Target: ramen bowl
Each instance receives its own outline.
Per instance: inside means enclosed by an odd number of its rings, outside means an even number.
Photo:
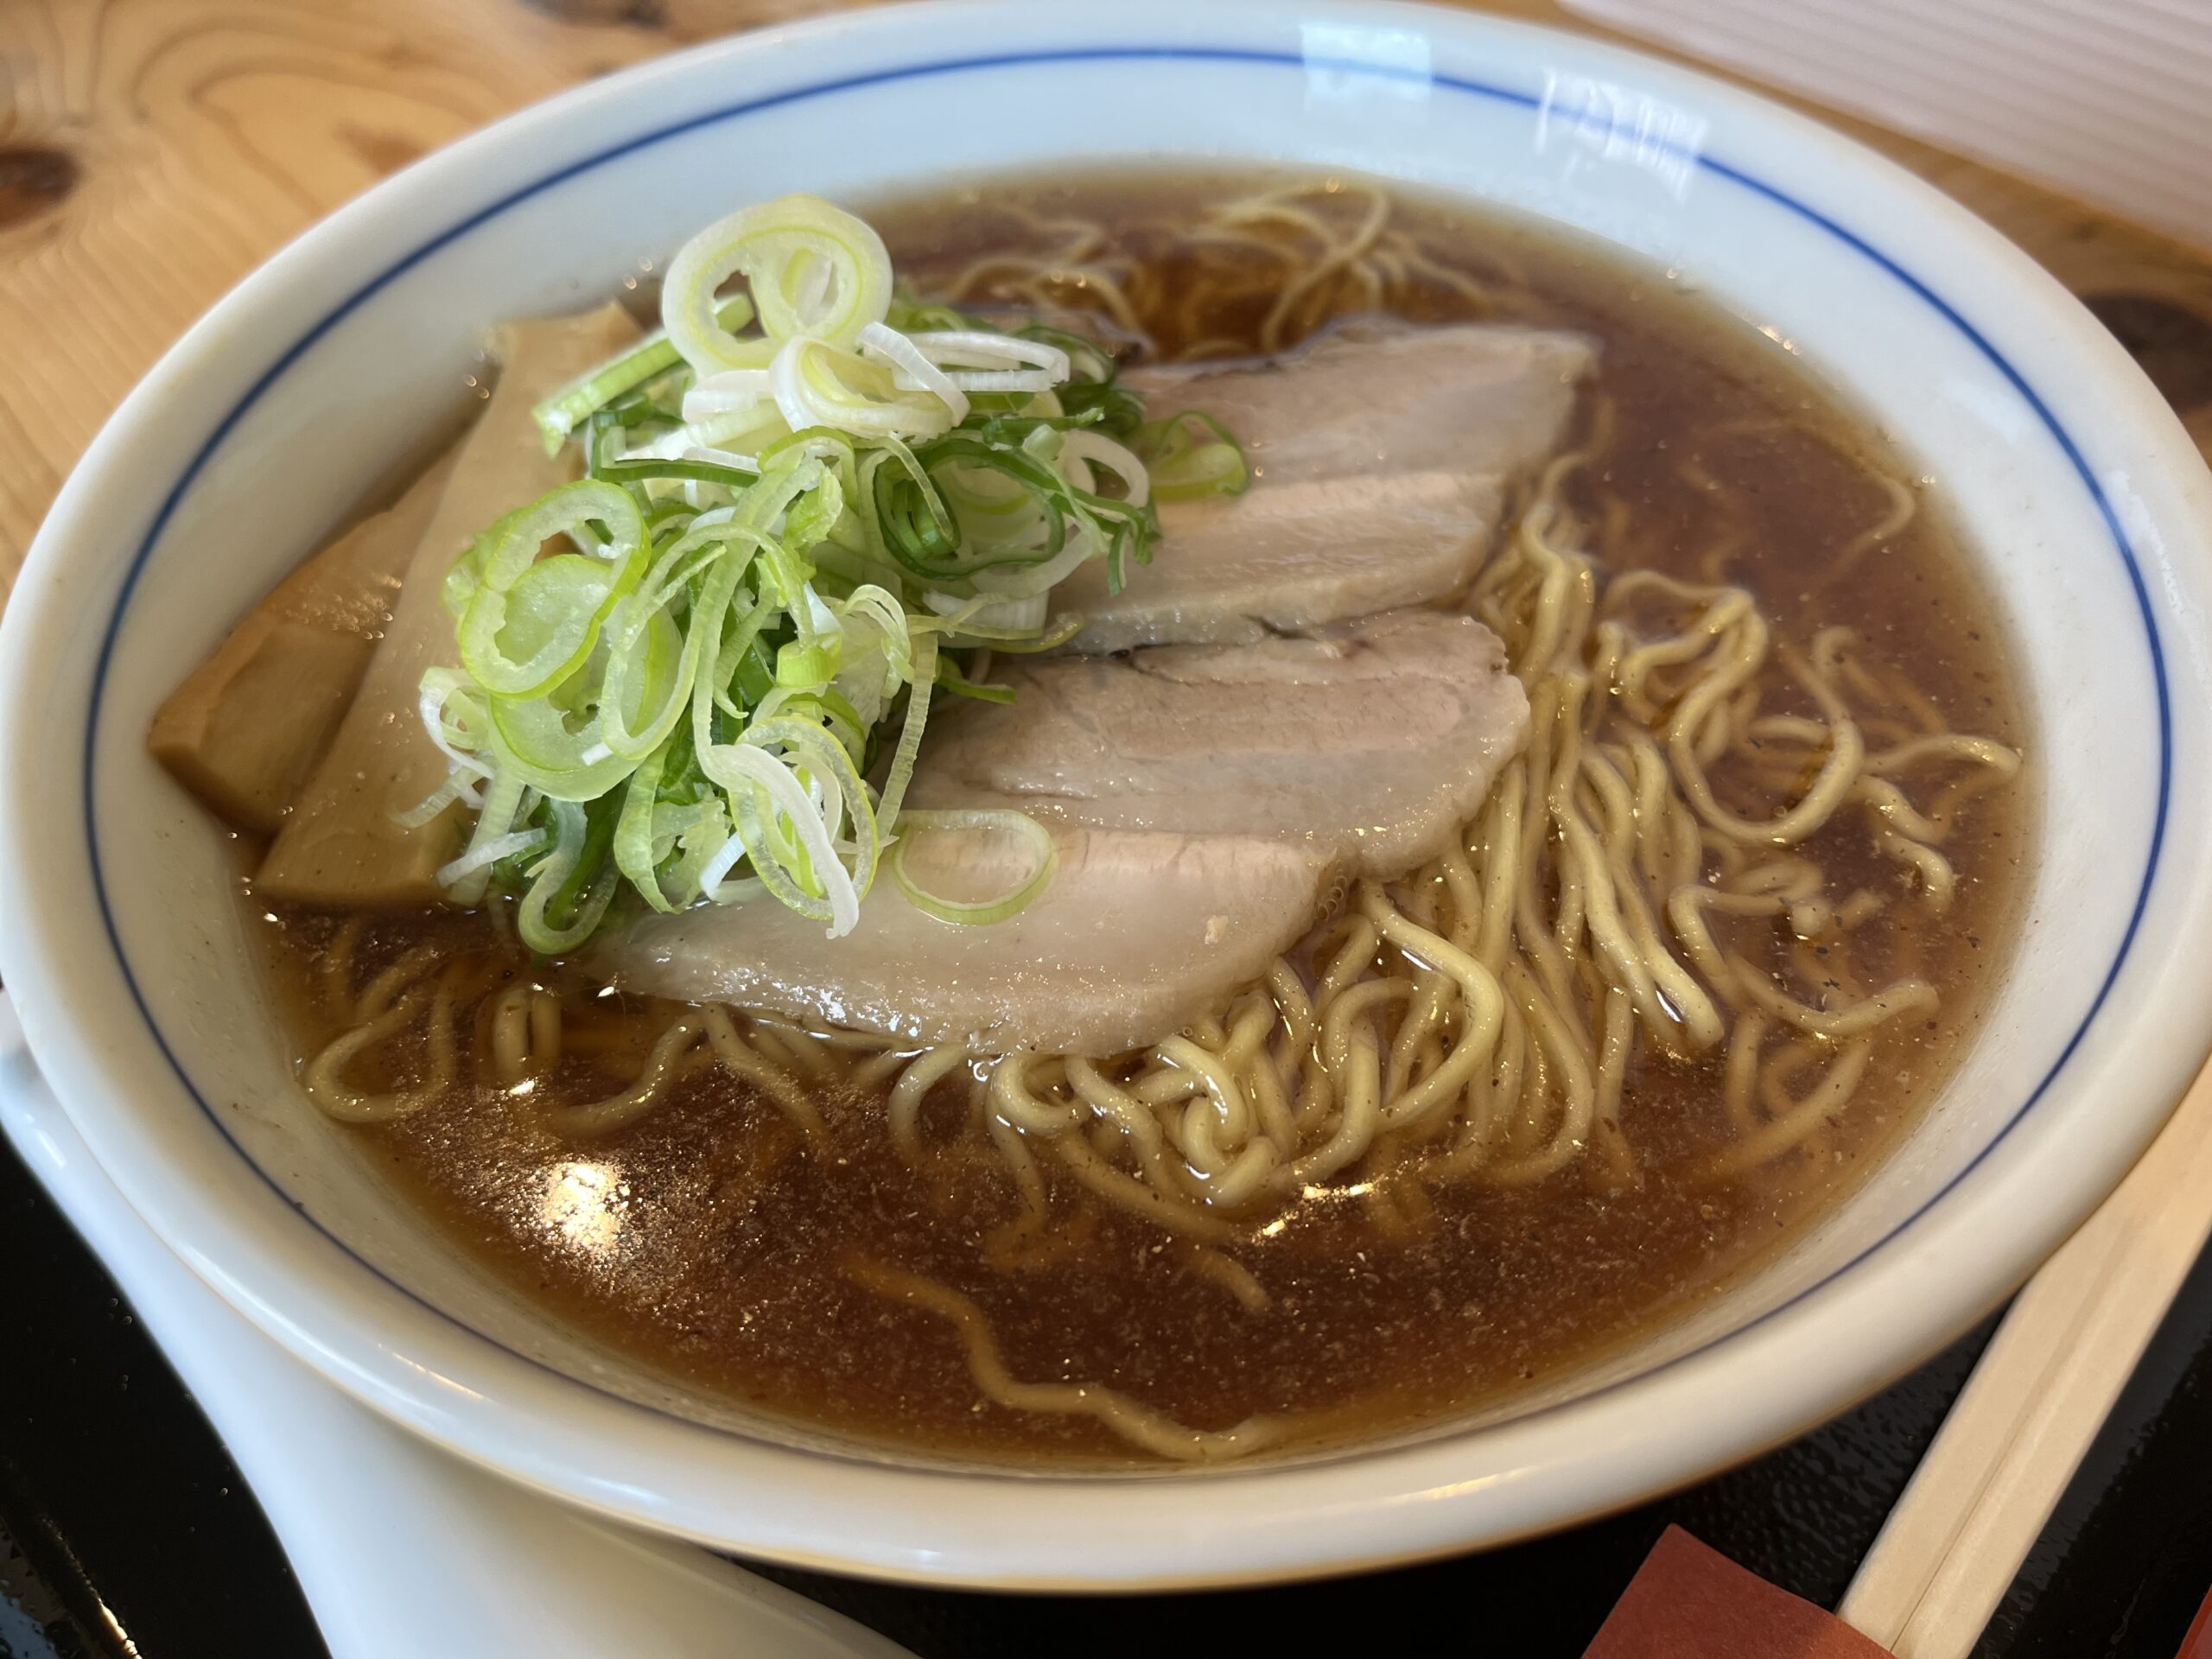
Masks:
[[[1807,120],[1697,75],[1567,35],[1416,6],[1131,1],[1110,9],[1007,2],[893,8],[741,37],[604,79],[507,119],[383,183],[282,251],[199,322],[126,402],[79,466],[41,532],[0,630],[0,964],[39,1065],[108,1174],[160,1236],[236,1308],[339,1388],[458,1453],[564,1500],[734,1552],[883,1577],[1026,1588],[1135,1588],[1256,1581],[1413,1560],[1549,1529],[1685,1482],[1798,1433],[1896,1377],[1999,1303],[2114,1185],[2156,1132],[2212,1039],[2212,865],[2206,721],[2212,714],[2212,486],[2180,426],[2114,341],[2029,258],[1925,184]],[[1009,168],[1197,163],[1354,170],[1567,227],[1660,266],[1787,346],[1929,472],[1999,598],[2031,704],[2032,810],[2041,829],[2016,956],[1948,1083],[1910,1135],[1849,1198],[1756,1271],[1631,1344],[1468,1420],[1376,1446],[1241,1467],[1133,1475],[1007,1471],[876,1452],[746,1411],[624,1360],[534,1310],[437,1236],[299,1096],[238,905],[234,853],[146,755],[149,713],[245,607],[397,467],[449,404],[487,323],[604,296],[728,203],[799,188],[856,199],[943,188]]]

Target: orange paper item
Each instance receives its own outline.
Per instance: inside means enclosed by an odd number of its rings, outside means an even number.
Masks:
[[[1892,1659],[1887,1650],[1820,1608],[1767,1582],[1675,1526],[1668,1527],[1586,1651],[1583,1659]]]
[[[2185,1637],[2177,1659],[2212,1659],[2212,1593],[2208,1593]]]

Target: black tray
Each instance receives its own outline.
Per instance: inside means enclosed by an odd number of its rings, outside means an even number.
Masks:
[[[217,1439],[105,1274],[3,1140],[0,1143],[0,1659],[261,1655],[308,1659],[325,1651],[280,1548]],[[764,1567],[761,1571],[883,1631],[925,1658],[1257,1651],[1395,1650],[1415,1632],[1465,1633],[1464,1650],[1542,1659],[1578,1656],[1664,1525],[1675,1522],[1770,1580],[1826,1606],[1834,1605],[1986,1341],[1986,1325],[1853,1413],[1764,1458],[1661,1502],[1537,1542],[1412,1569],[1266,1591],[1083,1600],[915,1590]],[[2173,1655],[2212,1573],[2212,1256],[2200,1263],[1980,1647],[1986,1659],[2077,1659],[2094,1654]]]

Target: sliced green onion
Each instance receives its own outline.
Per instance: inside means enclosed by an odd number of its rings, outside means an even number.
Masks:
[[[1073,463],[1090,472],[1094,481],[1091,493],[1096,493],[1096,471],[1102,467],[1119,479],[1124,491],[1122,499],[1130,509],[1142,509],[1150,498],[1152,486],[1145,464],[1128,448],[1101,431],[1079,427],[1060,434],[1060,463],[1064,468]]]
[[[750,532],[721,531],[719,526],[689,531],[664,550],[639,588],[620,601],[603,632],[607,650],[599,736],[611,754],[634,761],[661,745],[680,721],[690,699],[710,630],[702,625],[711,610],[715,624],[751,559]],[[680,631],[671,615],[671,607],[688,597],[692,599],[694,626]],[[708,570],[704,587],[694,598],[686,583]]]
[[[574,729],[563,711],[546,698],[492,699],[492,721],[506,751],[511,771],[530,786],[550,798],[573,803],[589,803],[619,785],[635,763],[621,757],[592,753],[596,741],[596,723]]]
[[[613,840],[612,853],[617,868],[652,909],[670,913],[677,906],[661,891],[656,849],[656,808],[669,754],[669,745],[664,745],[639,763],[628,779]]]
[[[488,872],[491,866],[511,857],[536,849],[545,841],[545,831],[531,828],[489,837],[467,848],[462,854],[439,871],[439,879],[449,888],[458,888],[464,881]]]
[[[1139,395],[1113,381],[1074,384],[1059,389],[1057,394],[1065,416],[1073,423],[1093,424],[1101,431],[1125,440],[1141,428],[1144,405]]]
[[[938,645],[935,635],[925,633],[914,640],[914,670],[907,710],[876,814],[879,834],[887,836],[894,832],[918,754],[932,694],[938,681]]]
[[[1067,329],[1033,321],[1014,331],[1022,338],[1057,346],[1069,360],[1071,379],[1057,391],[1063,401],[1071,393],[1080,393],[1089,387],[1103,387],[1113,385],[1119,368],[1114,356],[1096,341]],[[1122,393],[1134,402],[1140,419],[1142,412],[1141,402],[1134,393]],[[977,326],[971,321],[964,325],[971,329]]]
[[[1042,630],[1007,628],[979,624],[972,620],[978,611],[996,601],[987,599],[974,601],[963,610],[941,617],[916,615],[909,625],[916,632],[931,632],[953,637],[956,642],[985,642],[996,650],[1011,653],[1031,654],[1056,649],[1080,632],[1085,619],[1078,613],[1066,613],[1050,618]]]
[[[781,342],[804,334],[842,349],[854,344],[864,325],[883,320],[892,293],[892,267],[880,237],[865,222],[810,195],[789,195],[734,213],[690,239],[671,264],[664,284],[661,309],[668,336],[696,374],[766,365]],[[715,294],[729,276],[745,275],[764,334],[761,339],[740,340],[715,319]]]
[[[862,438],[927,438],[950,430],[956,416],[943,401],[927,391],[901,390],[892,370],[823,340],[802,335],[783,342],[769,366],[777,408],[795,432],[811,428],[833,428]]]
[[[480,758],[489,719],[483,697],[466,675],[456,669],[437,666],[426,670],[418,685],[418,711],[433,743],[446,755],[460,793],[475,804],[477,779],[489,779],[493,769]],[[427,822],[434,810],[416,822]]]
[[[940,658],[937,683],[946,691],[965,698],[1005,705],[1015,703],[1017,695],[1010,686],[969,680],[963,670],[950,655]]]
[[[696,808],[697,815],[677,835],[677,852],[666,876],[664,890],[671,904],[685,905],[698,898],[720,899],[726,889],[717,877],[709,877],[717,860],[728,850],[733,838],[726,804],[716,799]],[[715,892],[707,891],[710,879],[714,880]],[[735,852],[742,854],[741,842]]]
[[[586,480],[558,486],[530,505],[505,516],[480,543],[481,549],[475,575],[481,587],[504,593],[538,559],[543,543],[597,522],[607,529],[607,563],[620,569],[636,557],[647,544],[643,516],[634,500],[623,490],[601,481]]]
[[[1198,410],[1187,410],[1139,426],[1130,439],[1130,447],[1142,458],[1150,473],[1152,494],[1158,499],[1177,501],[1243,493],[1249,483],[1249,468],[1242,448],[1217,418]]]
[[[455,903],[470,906],[480,901],[488,887],[492,866],[519,848],[509,838],[515,833],[538,836],[541,832],[515,832],[513,829],[528,785],[517,775],[495,733],[487,734],[486,748],[493,769],[470,842],[461,855],[437,871],[435,879]]]
[[[892,369],[894,383],[904,390],[926,393],[944,404],[950,424],[957,425],[967,417],[970,405],[967,395],[940,366],[931,361],[913,338],[879,323],[870,323],[861,331],[859,343],[862,356],[879,361]]]
[[[525,944],[542,956],[557,956],[582,944],[594,931],[612,900],[620,874],[604,857],[613,831],[615,815],[612,810],[590,810],[573,802],[552,801],[546,804],[556,831],[553,848],[531,872],[531,880],[516,915],[517,931]]]
[[[894,881],[913,907],[941,921],[966,925],[987,925],[1007,919],[1026,908],[1049,885],[1057,866],[1057,848],[1048,830],[1023,813],[1001,809],[950,811],[908,811],[903,819],[906,833],[893,845],[887,862]],[[924,889],[906,871],[905,859],[912,834],[917,830],[1011,832],[1036,851],[1037,868],[1015,887],[993,899],[972,902],[949,899]]]
[[[811,639],[796,639],[778,647],[775,677],[779,685],[791,689],[806,689],[823,686],[835,677],[841,662],[841,642],[833,636]]]
[[[712,749],[700,757],[705,770],[728,790],[734,819],[758,875],[779,900],[804,916],[830,922],[830,937],[842,937],[857,926],[861,885],[836,855],[836,830],[785,760],[769,754],[757,732],[749,731],[739,743]],[[819,732],[795,721],[789,724],[819,741],[817,748],[793,742],[792,756],[818,761],[825,751],[849,766],[842,749],[821,738]],[[866,849],[871,876],[874,861],[873,822],[855,840]],[[864,798],[859,803],[863,816],[868,810]]]
[[[757,481],[757,473],[724,462],[703,460],[686,455],[669,458],[626,458],[595,463],[591,469],[592,478],[620,484],[646,484],[658,481],[694,482],[714,485],[738,493]]]
[[[920,302],[909,296],[895,295],[890,302],[885,320],[890,327],[906,334],[925,329],[957,329],[980,326],[952,307]]]
[[[547,454],[556,454],[573,429],[608,404],[643,386],[677,366],[682,359],[664,327],[649,333],[633,347],[588,371],[534,405],[531,415],[542,432]],[[744,296],[734,296],[716,303],[715,322],[721,330],[733,334],[753,319],[753,306]]]
[[[572,380],[534,411],[551,449],[577,441],[586,475],[505,515],[476,537],[444,579],[460,664],[424,676],[418,709],[448,775],[404,819],[420,824],[458,804],[477,814],[467,848],[439,873],[450,898],[474,904],[494,884],[523,896],[517,925],[534,950],[571,950],[604,921],[622,887],[655,911],[764,895],[847,932],[884,861],[903,869],[903,830],[1014,829],[1039,854],[1037,872],[1003,898],[964,905],[901,884],[929,913],[970,924],[1014,913],[1051,879],[1052,839],[1020,814],[910,814],[905,803],[937,692],[1004,702],[1013,690],[969,680],[954,649],[1046,650],[1067,640],[1083,620],[1051,612],[1058,583],[1094,559],[1116,589],[1159,537],[1153,502],[1242,489],[1249,474],[1233,438],[1202,414],[1148,423],[1107,346],[1040,324],[1009,330],[950,308],[896,299],[880,240],[861,222],[813,198],[789,197],[729,217],[688,244],[671,264],[662,298],[666,330]],[[880,799],[861,775],[875,757]],[[741,275],[750,296],[717,291]]]
[[[580,667],[596,641],[600,624],[613,597],[614,576],[600,561],[572,553],[533,563],[505,592],[480,586],[461,619],[458,635],[462,664],[479,684],[497,696],[512,699],[535,699],[558,684]]]

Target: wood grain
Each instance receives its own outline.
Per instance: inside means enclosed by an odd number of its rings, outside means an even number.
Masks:
[[[406,162],[521,105],[603,73],[731,30],[838,7],[810,0],[0,0],[0,588],[9,582],[60,483],[101,422],[169,342],[253,265],[331,209]],[[2212,329],[2212,263],[2021,182],[1901,138],[1844,122],[1998,222],[2080,291],[2124,302],[2132,323],[2165,343]],[[1511,0],[1493,9],[1554,23],[1563,21],[1552,0]]]
[[[502,0],[0,0],[0,73],[7,89],[0,171],[0,583],[11,579],[36,524],[76,456],[123,395],[196,316],[270,252],[385,175],[524,103],[699,38],[805,10],[793,0],[648,0],[539,7]]]

